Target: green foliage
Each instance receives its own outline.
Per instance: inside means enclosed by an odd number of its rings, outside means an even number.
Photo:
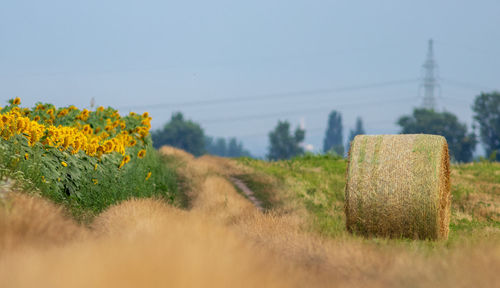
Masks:
[[[474,112],[474,118],[479,125],[481,142],[485,145],[486,151],[486,158],[490,157],[497,161],[500,161],[500,92],[493,92],[491,93],[482,93],[476,97],[472,109]]]
[[[456,116],[448,112],[436,112],[432,110],[422,109],[418,108],[414,110],[412,115],[404,116],[399,119],[397,123],[402,129],[400,133],[403,134],[416,134],[423,133],[428,134],[441,135],[445,137],[448,143],[450,154],[453,160],[461,162],[467,162],[471,161],[473,152],[477,143],[476,137],[474,133],[468,133],[466,125],[459,122]]]
[[[343,136],[342,115],[338,112],[334,110],[329,114],[328,125],[325,136],[323,146],[323,151],[326,152],[333,151],[342,157],[344,154]]]
[[[8,177],[23,178],[24,190],[37,190],[44,196],[56,202],[67,206],[76,218],[82,220],[87,220],[102,211],[109,206],[123,200],[133,197],[160,197],[173,204],[177,196],[176,176],[173,168],[166,165],[169,160],[161,158],[150,144],[146,149],[146,156],[142,159],[133,156],[130,162],[118,169],[123,156],[117,153],[104,155],[100,158],[88,156],[82,151],[73,155],[55,148],[47,148],[38,143],[31,148],[24,137],[18,135],[8,140],[1,140],[0,145],[0,159],[2,175]],[[128,152],[137,153],[140,148],[131,148]]]
[[[236,140],[236,138],[230,138],[227,143],[225,138],[216,138],[215,140],[211,137],[207,136],[205,139],[205,148],[208,154],[215,155],[223,157],[251,157],[250,152],[243,147],[243,143]]]
[[[205,139],[204,132],[200,125],[190,120],[185,120],[183,114],[179,112],[173,114],[170,121],[162,129],[152,132],[153,145],[156,148],[167,145],[182,149],[196,156],[204,155],[205,151]]]
[[[290,123],[287,121],[279,121],[276,127],[273,131],[269,133],[269,137],[270,143],[269,152],[267,156],[270,160],[274,160],[289,159],[300,154],[304,153],[304,149],[299,145],[305,140],[305,130],[298,128],[295,131],[294,135],[291,134],[290,129]]]

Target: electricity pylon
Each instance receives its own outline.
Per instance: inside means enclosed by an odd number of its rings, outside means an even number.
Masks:
[[[423,65],[424,77],[423,76],[421,87],[422,85],[424,89],[423,108],[434,110],[436,107],[435,91],[439,84],[437,78],[437,64],[434,58],[433,47],[433,41],[431,38],[428,43],[428,48],[426,60]]]

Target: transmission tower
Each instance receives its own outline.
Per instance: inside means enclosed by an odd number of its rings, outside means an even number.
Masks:
[[[433,46],[433,41],[431,38],[428,42],[428,48],[426,60],[423,65],[423,74],[424,74],[421,85],[424,89],[423,108],[435,110],[436,106],[435,91],[439,84],[437,78],[437,64],[434,59]]]

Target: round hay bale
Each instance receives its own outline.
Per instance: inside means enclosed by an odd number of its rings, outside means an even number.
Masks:
[[[346,177],[345,199],[346,226],[348,231],[367,236],[372,235],[377,236],[400,237],[419,239],[447,239],[449,230],[451,196],[450,195],[450,180],[448,145],[444,137],[435,135],[415,134],[406,135],[360,135],[355,137],[350,147]]]

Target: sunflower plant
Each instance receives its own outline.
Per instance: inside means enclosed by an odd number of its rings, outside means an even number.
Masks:
[[[92,111],[85,109],[81,110],[73,106],[58,108],[51,104],[38,102],[33,108],[21,108],[21,99],[15,98],[8,101],[8,105],[0,108],[0,152],[1,168],[13,172],[21,172],[39,192],[57,202],[67,204],[75,215],[84,218],[88,215],[94,215],[113,203],[132,197],[162,196],[172,202],[176,194],[176,186],[175,175],[153,148],[149,131],[151,127],[151,118],[148,113],[141,114],[131,113],[126,116],[121,116],[118,111],[112,108],[99,107]]]

